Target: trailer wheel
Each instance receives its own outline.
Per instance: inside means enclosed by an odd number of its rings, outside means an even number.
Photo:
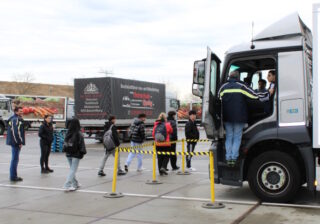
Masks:
[[[0,135],[3,135],[5,131],[5,128],[4,124],[0,124]]]
[[[248,174],[248,179],[251,190],[255,193],[255,195],[263,201],[280,203],[287,202],[293,199],[293,198],[299,189],[301,181],[301,174],[297,162],[289,155],[285,153],[277,151],[271,151],[263,153],[253,160],[250,166]]]

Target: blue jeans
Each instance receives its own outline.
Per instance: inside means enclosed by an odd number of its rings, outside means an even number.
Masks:
[[[17,178],[17,169],[19,161],[19,155],[21,150],[19,146],[11,146],[12,148],[12,156],[10,168],[10,180],[13,180]]]
[[[65,188],[72,187],[78,188],[78,182],[75,175],[79,165],[80,159],[72,157],[67,157],[68,162],[70,166],[70,168],[68,176],[65,184],[64,185]]]
[[[136,156],[137,156],[138,161],[138,165],[137,169],[141,169],[142,167],[142,154],[138,153],[134,153],[130,152],[128,156],[127,160],[125,164],[126,165],[129,167],[131,163],[133,158]],[[131,141],[131,147],[138,146],[142,145],[142,143],[138,143],[134,142]],[[138,150],[142,150],[142,148],[135,148]]]
[[[237,123],[225,122],[224,125],[225,125],[226,135],[225,148],[226,146],[226,160],[235,160],[238,158],[239,154],[239,149],[241,144],[242,134],[245,123]]]

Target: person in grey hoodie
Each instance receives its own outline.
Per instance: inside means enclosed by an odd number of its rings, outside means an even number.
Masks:
[[[142,145],[145,139],[145,128],[144,123],[146,119],[146,114],[142,114],[139,114],[137,118],[136,117],[130,127],[130,134],[131,146],[133,147]],[[137,156],[138,162],[138,164],[137,171],[140,172],[143,170],[142,165],[142,154],[138,153],[138,154],[131,152],[130,152],[128,156],[127,160],[124,167],[126,172],[128,172],[128,169],[134,157]]]

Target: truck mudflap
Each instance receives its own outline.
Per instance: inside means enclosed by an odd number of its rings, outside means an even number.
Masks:
[[[314,191],[316,188],[315,182],[316,178],[316,155],[315,151],[311,150],[311,146],[300,146],[299,148],[299,152],[300,152],[305,166],[306,180],[308,190]]]

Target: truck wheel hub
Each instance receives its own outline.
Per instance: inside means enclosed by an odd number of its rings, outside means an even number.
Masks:
[[[265,188],[269,189],[270,190],[278,190],[282,188],[285,185],[286,181],[286,176],[285,171],[281,166],[275,165],[268,165],[262,170],[261,177],[261,181]]]

